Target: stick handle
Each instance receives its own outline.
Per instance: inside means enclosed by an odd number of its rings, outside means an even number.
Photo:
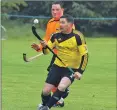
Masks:
[[[44,53],[41,53],[37,55],[29,58],[29,60],[32,60],[42,55]]]
[[[35,26],[32,26],[32,31],[35,36],[40,40],[42,40],[42,38],[37,34]]]
[[[42,40],[42,38],[37,34],[35,26],[32,26],[32,31],[35,36],[40,40]],[[55,54],[51,48],[47,46],[47,47],[58,59],[65,65],[59,57]]]

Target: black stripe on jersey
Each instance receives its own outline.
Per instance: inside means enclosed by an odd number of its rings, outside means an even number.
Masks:
[[[79,35],[74,33],[73,34],[73,30],[70,34],[66,34],[60,33],[60,32],[53,35],[51,39],[52,44],[56,38],[57,42],[58,40],[58,43],[64,42],[64,41],[69,39],[75,36],[78,47],[80,45],[82,45],[82,41]]]
[[[50,40],[52,43],[54,42],[57,34],[53,34]]]
[[[51,40],[52,44],[55,40],[55,38],[58,42],[59,43],[64,42],[64,41],[69,39],[75,36],[74,35],[72,32],[69,34],[57,33],[52,35]]]
[[[63,42],[75,36],[74,35],[73,33],[67,34],[59,33],[57,37],[56,38],[58,42],[59,43]]]
[[[78,46],[83,44],[82,43],[80,36],[77,34],[75,34],[76,41]]]
[[[81,63],[79,69],[81,69],[84,59],[84,55],[83,54],[81,61]]]
[[[86,54],[82,56],[81,63],[78,69],[78,73],[79,72],[82,74],[84,71],[87,65],[88,59],[88,54]],[[86,60],[85,57],[87,58],[86,65],[83,71],[82,69],[81,69],[85,60]]]

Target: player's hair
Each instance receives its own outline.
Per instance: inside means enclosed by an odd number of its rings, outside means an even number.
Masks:
[[[63,8],[63,2],[59,1],[56,1],[51,3],[53,4],[51,5],[58,4],[62,7],[60,8]]]
[[[61,18],[66,18],[67,21],[74,24],[74,18],[70,15],[66,14],[60,17]]]

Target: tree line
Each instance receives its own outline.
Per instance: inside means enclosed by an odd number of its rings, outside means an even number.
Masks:
[[[65,10],[65,13],[72,15],[74,18],[78,18],[76,19],[75,20],[75,24],[76,28],[82,31],[87,33],[88,34],[94,33],[94,32],[111,34],[117,36],[117,30],[116,32],[117,26],[117,19],[113,19],[113,18],[117,18],[117,1],[63,1],[63,6]],[[36,16],[51,16],[51,5],[53,1],[16,1],[9,2],[4,0],[4,1],[1,2],[1,11],[2,13],[11,14],[25,15]],[[89,19],[84,19],[86,20],[78,19],[79,18],[91,18]],[[97,19],[99,18],[108,18],[106,19]],[[90,19],[92,18],[97,18],[95,19]]]

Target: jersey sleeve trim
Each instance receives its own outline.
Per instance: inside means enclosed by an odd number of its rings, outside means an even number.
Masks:
[[[87,65],[88,61],[88,54],[85,54],[84,56],[83,54],[80,65],[78,69],[78,73],[79,72],[82,74],[84,71]]]

